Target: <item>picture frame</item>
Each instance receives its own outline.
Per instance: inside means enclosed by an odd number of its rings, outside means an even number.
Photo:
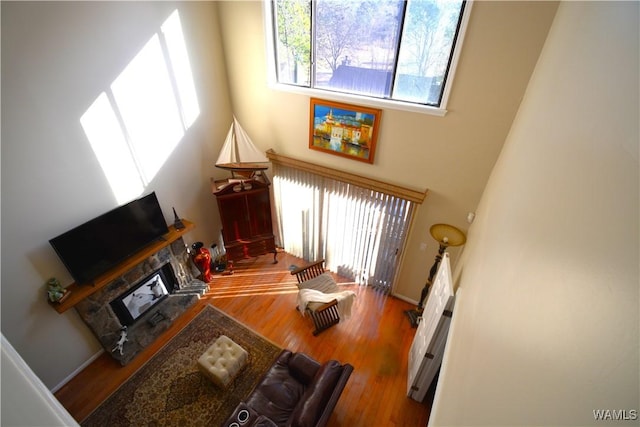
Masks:
[[[372,164],[374,163],[378,131],[380,126],[381,110],[372,108],[325,100],[310,98],[310,127],[309,148],[315,150],[340,156],[355,160]]]

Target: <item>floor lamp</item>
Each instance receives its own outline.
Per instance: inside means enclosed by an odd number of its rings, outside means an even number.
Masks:
[[[444,224],[435,224],[430,227],[430,233],[433,239],[439,243],[439,249],[433,265],[430,270],[428,278],[421,292],[420,300],[416,309],[404,311],[409,318],[412,327],[417,327],[418,323],[418,318],[421,317],[423,310],[423,304],[425,300],[436,273],[444,252],[449,247],[462,246],[466,241],[466,237],[462,231],[452,225]]]

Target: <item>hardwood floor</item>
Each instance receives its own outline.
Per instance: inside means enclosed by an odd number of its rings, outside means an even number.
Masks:
[[[208,304],[217,307],[247,326],[284,348],[308,354],[320,361],[332,359],[353,364],[354,371],[329,422],[329,426],[425,426],[428,420],[434,387],[429,392],[424,403],[418,403],[406,397],[407,375],[407,356],[415,331],[402,311],[414,307],[399,299],[382,295],[374,290],[347,283],[344,278],[335,278],[357,294],[351,317],[314,337],[312,321],[296,311],[296,280],[287,269],[292,265],[303,266],[305,261],[280,252],[278,265],[272,263],[273,257],[268,255],[237,263],[234,274],[229,276],[216,275],[209,286],[209,290],[195,306],[177,320],[169,330],[128,365],[123,368],[106,353],[102,355],[58,391],[55,395],[76,420],[82,420],[124,381],[140,367]]]

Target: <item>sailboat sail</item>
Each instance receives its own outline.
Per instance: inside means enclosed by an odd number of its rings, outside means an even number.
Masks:
[[[234,118],[215,166],[225,169],[232,170],[264,170],[268,168],[268,159],[253,143],[248,135],[240,125],[236,118]]]

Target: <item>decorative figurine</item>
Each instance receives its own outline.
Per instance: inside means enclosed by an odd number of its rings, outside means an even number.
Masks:
[[[120,355],[123,355],[123,347],[125,342],[128,341],[127,334],[127,326],[123,326],[120,330],[120,337],[115,346],[112,350],[112,352],[118,351]]]
[[[50,278],[47,282],[47,290],[49,301],[56,303],[61,303],[65,299],[66,299],[70,292],[61,285],[57,278]]]
[[[211,253],[211,268],[216,272],[222,272],[225,270],[226,256],[221,253],[216,243],[212,243],[210,251]]]
[[[180,230],[185,228],[185,226],[177,214],[175,208],[171,208],[173,209],[174,217],[174,226],[176,230]]]
[[[230,260],[227,262],[227,266],[228,268],[223,273],[223,275],[233,275],[234,273],[234,269],[233,262],[234,261]]]
[[[197,242],[192,245],[193,252],[192,255],[193,262],[198,268],[202,274],[202,280],[207,283],[212,281],[211,268],[211,255],[208,249],[204,247],[203,242]]]

